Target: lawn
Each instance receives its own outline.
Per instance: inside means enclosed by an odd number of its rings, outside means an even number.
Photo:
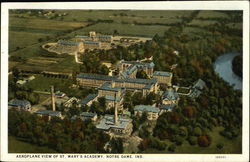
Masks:
[[[11,153],[56,153],[56,151],[52,149],[45,146],[40,146],[29,143],[24,141],[20,138],[19,138],[12,136],[8,136],[8,152]]]
[[[64,79],[52,77],[45,77],[41,75],[35,75],[36,78],[28,83],[25,84],[26,87],[29,87],[37,91],[45,91],[49,92],[50,90],[50,86],[53,85],[55,86],[55,89],[63,91],[60,89],[69,86],[67,83],[68,83],[69,79]]]

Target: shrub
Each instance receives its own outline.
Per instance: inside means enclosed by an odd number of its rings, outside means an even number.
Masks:
[[[221,149],[225,146],[221,143],[220,143],[215,146],[219,149]]]
[[[202,133],[201,129],[198,127],[197,126],[194,130],[194,135],[196,136],[200,136]]]
[[[176,146],[177,145],[173,144],[169,146],[168,149],[169,151],[174,152],[176,148]]]
[[[204,147],[208,147],[210,144],[209,138],[205,135],[204,136],[200,136],[198,139],[198,142],[199,146]]]
[[[197,143],[197,137],[195,136],[190,136],[188,139],[188,140],[191,146],[192,145],[196,145]]]

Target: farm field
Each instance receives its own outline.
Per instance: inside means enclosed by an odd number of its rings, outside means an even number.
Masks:
[[[10,44],[9,45],[10,53],[19,48],[22,48],[41,42],[46,39],[47,40],[48,40],[60,34],[69,30],[72,30],[86,25],[89,23],[79,22],[67,22],[55,20],[36,18],[20,18],[12,16],[10,16],[9,23],[10,34],[9,39]]]
[[[24,13],[19,15],[15,14],[10,14],[10,30],[9,49],[11,57],[12,56],[18,57],[26,59],[25,64],[18,62],[18,60],[10,60],[10,68],[15,67],[26,70],[31,69],[38,70],[42,70],[71,73],[73,69],[78,68],[78,66],[75,62],[73,56],[57,56],[56,54],[47,52],[40,47],[47,42],[54,42],[63,37],[70,39],[76,35],[87,35],[89,31],[96,31],[97,33],[108,34],[113,34],[116,29],[119,35],[152,37],[156,34],[161,36],[171,27],[180,22],[185,18],[189,16],[194,11],[147,11],[125,10],[118,10],[114,11],[110,10],[82,10],[84,11],[76,10],[53,10],[54,14],[66,14],[65,16],[53,18],[40,17]],[[211,11],[200,11],[187,25],[183,27],[182,33],[192,37],[196,37],[211,36],[211,33],[203,28],[205,26],[212,25],[218,22],[217,18],[228,18],[228,16],[225,12]],[[229,24],[229,27],[240,29],[241,28],[240,24]],[[103,20],[112,20],[112,22],[103,22]],[[90,24],[91,21],[94,24]]]
[[[162,36],[166,30],[168,30],[170,26],[154,25],[138,25],[130,24],[108,23],[99,23],[94,25],[93,25],[79,30],[75,32],[74,33],[74,34],[79,35],[87,35],[89,31],[97,31],[98,33],[107,34],[113,34],[115,29],[118,33],[120,35],[141,36],[148,37],[152,37],[156,34],[160,35]]]

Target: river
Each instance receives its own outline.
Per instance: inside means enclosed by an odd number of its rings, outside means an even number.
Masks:
[[[237,53],[227,53],[223,55],[218,57],[214,63],[213,66],[216,73],[218,73],[221,78],[222,78],[231,85],[234,85],[234,89],[241,90],[242,90],[242,78],[241,78],[234,73],[232,69],[232,62],[234,57],[241,54]]]

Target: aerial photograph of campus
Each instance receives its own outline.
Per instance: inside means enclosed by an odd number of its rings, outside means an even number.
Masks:
[[[242,81],[243,11],[239,10],[95,10],[9,9],[8,86],[8,153],[82,153],[86,154],[95,153],[122,154],[242,154]]]

